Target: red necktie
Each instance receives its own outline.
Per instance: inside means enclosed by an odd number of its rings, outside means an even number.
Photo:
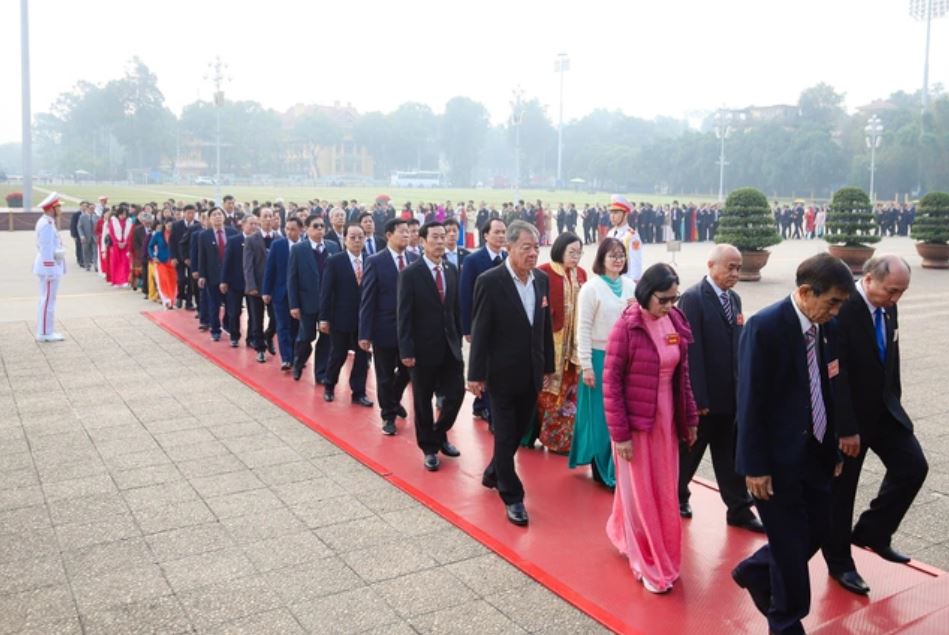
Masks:
[[[445,291],[444,282],[440,265],[435,267],[435,283],[441,302],[444,303],[445,299]]]
[[[400,254],[397,256],[398,260],[398,268],[399,272],[403,271],[404,267],[404,261],[403,256],[404,255]]]
[[[217,235],[217,246],[219,258],[222,262],[224,258],[225,246],[224,234],[223,230],[218,230]]]

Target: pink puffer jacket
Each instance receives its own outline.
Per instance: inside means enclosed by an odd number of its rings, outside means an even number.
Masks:
[[[657,409],[660,366],[659,353],[644,325],[642,311],[638,304],[629,305],[611,331],[605,357],[603,383],[605,417],[611,438],[616,442],[630,441],[633,431],[650,431],[654,425]],[[669,316],[676,331],[679,335],[680,359],[673,380],[675,424],[680,438],[685,438],[687,427],[698,425],[698,415],[689,377],[687,349],[693,339],[687,319],[679,309],[673,308]]]

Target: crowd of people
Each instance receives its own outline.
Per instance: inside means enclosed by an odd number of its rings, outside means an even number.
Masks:
[[[243,343],[262,365],[279,356],[281,370],[300,382],[308,365],[325,401],[335,401],[341,369],[349,363],[349,396],[354,407],[379,408],[381,433],[390,436],[410,428],[402,393],[411,382],[414,433],[425,470],[438,471],[441,458],[461,455],[449,436],[468,390],[474,395],[472,416],[490,426],[494,454],[483,472],[482,485],[498,491],[507,520],[522,527],[530,522],[514,457],[520,447],[544,447],[572,468],[589,465],[593,480],[614,492],[606,536],[627,559],[634,575],[650,593],[668,593],[681,574],[683,519],[692,518],[689,484],[708,448],[729,526],[766,534],[769,542],[732,570],[733,581],[748,591],[774,633],[800,633],[811,602],[807,561],[822,549],[831,576],[849,592],[869,593],[850,553],[851,542],[894,562],[908,561],[890,542],[926,476],[927,464],[900,400],[897,302],[910,284],[910,268],[902,258],[883,254],[871,260],[856,285],[847,265],[824,253],[800,263],[793,292],[745,321],[737,285],[743,254],[731,245],[716,245],[708,256],[707,275],[686,290],[670,264],[643,265],[642,244],[650,240],[649,220],[671,213],[671,232],[704,240],[714,235],[715,207],[637,206],[616,195],[605,205],[560,207],[549,223],[534,216],[542,206],[407,205],[399,212],[385,199],[365,209],[355,202],[239,205],[229,196],[220,205],[116,205],[84,203],[77,223],[79,264],[115,286],[135,288],[172,309],[193,310],[197,328],[237,349]],[[62,276],[64,250],[51,229],[60,201],[51,197],[37,226],[42,335],[49,329],[42,296],[45,277]],[[879,455],[887,469],[880,492],[853,526],[856,485],[868,449]],[[591,272],[580,266],[584,244],[597,241]],[[375,371],[376,405],[365,387],[370,366]],[[550,241],[549,262],[537,266],[541,244]],[[472,221],[477,228],[477,250],[466,237]],[[587,232],[587,218],[596,218],[594,236]]]
[[[818,239],[826,236],[828,205],[805,205],[803,201],[797,201],[792,205],[775,202],[772,209],[776,229],[783,239]],[[872,208],[876,234],[880,236],[909,236],[916,216],[915,204],[879,203]]]

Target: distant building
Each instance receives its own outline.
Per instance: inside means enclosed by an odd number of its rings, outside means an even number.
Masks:
[[[353,135],[358,113],[350,104],[342,106],[337,102],[332,106],[297,104],[282,116],[283,128],[288,141],[285,145],[284,163],[287,174],[293,177],[299,177],[333,183],[338,183],[371,180],[374,175],[374,164],[372,156],[366,147],[356,143]],[[300,122],[313,115],[317,118],[329,123],[339,139],[335,144],[327,145],[301,139],[301,134],[298,128]]]

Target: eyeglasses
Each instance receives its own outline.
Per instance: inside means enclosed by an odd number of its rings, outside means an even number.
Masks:
[[[322,229],[324,228],[324,224],[320,223],[319,224],[315,223],[311,225],[311,228],[318,229]]]
[[[677,303],[681,297],[681,295],[677,294],[674,296],[670,296],[662,297],[655,294],[654,295],[655,298],[660,305],[673,305]]]
[[[626,253],[611,253],[606,256],[610,259],[616,261],[622,261],[627,259]]]

